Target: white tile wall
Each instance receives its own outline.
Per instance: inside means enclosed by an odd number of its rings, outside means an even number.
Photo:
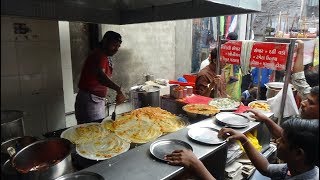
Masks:
[[[13,42],[1,42],[1,76],[16,76],[19,74],[18,69],[18,65],[16,57],[16,50],[15,43]]]
[[[52,95],[50,99],[49,101],[48,99],[48,103],[46,103],[44,107],[45,109],[45,114],[60,114],[64,115],[59,118],[61,119],[57,119],[57,116],[46,116],[47,123],[47,127],[48,127],[47,131],[52,131],[57,130],[62,128],[60,127],[66,127],[66,122],[64,114],[65,114],[64,107],[63,99],[63,95],[61,92],[61,95]],[[61,120],[62,119],[64,120]]]
[[[44,106],[40,104],[36,105],[28,105],[23,107],[22,111],[26,112],[24,114],[23,121],[24,119],[25,135],[38,136],[40,137],[43,133],[45,133],[47,129],[47,124]]]
[[[16,42],[16,53],[17,59],[19,66],[19,71],[21,75],[33,74],[37,74],[41,73],[43,69],[45,69],[44,63],[46,62],[46,48],[44,47],[45,43],[37,42]]]
[[[24,42],[37,41],[54,41],[58,42],[60,40],[56,38],[58,37],[58,31],[57,27],[58,23],[57,21],[41,20],[32,19],[18,18],[14,17],[16,18],[10,18],[8,21],[10,22],[8,23],[13,29],[13,23],[24,23],[31,30],[28,33],[21,35],[14,34],[14,41]],[[25,35],[27,35],[28,39],[25,38]]]
[[[11,76],[7,77],[1,77],[1,109],[12,109],[16,108],[18,109],[22,107],[23,106],[21,102],[23,98],[22,98],[20,90],[20,80],[19,76]]]
[[[43,79],[41,74],[32,74],[30,75],[22,75],[20,76],[21,92],[22,98],[23,96],[22,102],[23,102],[25,106],[41,104],[43,104],[45,103],[44,94]]]
[[[1,96],[1,109],[15,109],[25,111],[25,130],[27,135],[40,135],[50,130],[55,130],[65,127],[65,117],[62,78],[62,74],[59,39],[58,21],[35,20],[31,19],[1,17]],[[32,31],[26,34],[30,39],[23,38],[23,35],[17,35],[13,34],[13,23],[25,23]]]
[[[1,42],[13,42],[15,38],[14,32],[13,29],[12,18],[8,17],[1,17]]]

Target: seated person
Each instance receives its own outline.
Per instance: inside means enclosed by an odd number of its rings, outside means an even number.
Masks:
[[[282,124],[283,131],[277,141],[277,156],[286,163],[282,164],[269,164],[268,160],[259,152],[254,147],[250,142],[245,135],[233,129],[227,128],[222,128],[219,132],[219,137],[228,137],[230,141],[239,140],[244,148],[248,157],[256,168],[260,173],[273,179],[298,179],[319,180],[319,169],[316,165],[319,160],[319,121],[298,119],[292,118]],[[201,179],[215,179],[210,173],[199,159],[189,150],[175,150],[172,154],[166,155],[165,158],[170,165],[181,165],[191,170]]]
[[[226,84],[221,76],[216,74],[216,68],[217,62],[216,64],[217,58],[216,60],[217,54],[217,50],[215,47],[210,53],[210,64],[201,70],[197,75],[197,77],[195,83],[195,94],[196,94],[208,97],[214,97],[214,93],[217,93],[218,98],[219,97],[226,97]],[[224,67],[224,63],[220,63],[220,67]]]
[[[258,88],[253,86],[252,82],[249,86],[249,88],[242,93],[241,98],[241,102],[246,106],[251,102],[257,99],[257,90]]]

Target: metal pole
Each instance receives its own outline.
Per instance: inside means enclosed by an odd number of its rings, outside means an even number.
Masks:
[[[250,30],[248,39],[251,40],[251,38],[253,30],[252,31],[253,27],[254,14],[250,14],[250,25],[249,32]]]
[[[284,81],[283,92],[281,101],[280,112],[280,119],[278,121],[278,125],[280,125],[282,123],[283,119],[283,115],[285,106],[286,98],[288,87],[289,82],[291,73],[291,69],[293,58],[294,49],[295,43],[296,40],[292,39],[291,41],[290,39],[289,49],[289,53],[287,59],[286,66],[285,83]]]
[[[222,36],[220,34],[218,37],[217,55],[216,64],[216,74],[219,75],[220,73],[220,56],[221,44],[221,40]]]
[[[258,68],[258,80],[257,95],[257,99],[260,100],[261,99],[260,95],[261,89],[261,83],[262,69],[260,68]]]
[[[221,74],[220,73],[220,56],[221,40],[222,36],[220,35],[218,35],[218,42],[217,51],[216,66],[216,70],[215,70],[217,75]],[[214,93],[214,98],[218,97],[217,96],[217,90],[215,90]]]
[[[217,47],[217,52],[216,67],[216,74],[220,74],[220,68],[219,70],[220,64],[220,51],[221,43],[221,39],[222,35],[221,37],[220,24],[220,17],[218,16],[216,17],[217,23],[217,45],[216,49]],[[217,91],[215,91],[214,94],[214,98],[218,97],[217,96]]]

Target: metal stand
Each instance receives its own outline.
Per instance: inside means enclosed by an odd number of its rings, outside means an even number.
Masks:
[[[217,51],[216,66],[216,74],[219,75],[220,73],[220,54],[221,46],[222,40],[221,42],[222,38],[222,35],[218,35],[218,40]],[[217,90],[215,90],[214,93],[214,98],[218,97],[217,96]]]
[[[283,120],[283,116],[285,105],[287,92],[291,74],[291,68],[293,60],[293,56],[295,43],[296,40],[292,39],[290,42],[289,47],[287,60],[286,65],[286,69],[285,80],[283,88],[283,92],[281,101],[280,112],[280,119],[278,121],[278,125],[280,125],[281,124]]]
[[[261,81],[262,69],[260,68],[258,68],[258,83],[257,87],[258,85],[257,90],[257,100],[260,100],[261,99],[260,95],[261,89]]]

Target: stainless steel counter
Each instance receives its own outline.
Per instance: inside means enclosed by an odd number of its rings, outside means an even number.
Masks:
[[[137,147],[117,156],[94,165],[80,171],[89,171],[97,173],[101,175],[106,179],[127,180],[127,179],[134,180],[148,179],[152,180],[157,179],[169,179],[174,177],[178,175],[183,172],[183,167],[176,166],[172,166],[160,161],[156,160],[150,153],[149,148],[152,142],[150,142]],[[157,139],[176,139],[184,141],[191,145],[196,156],[203,161],[209,158],[222,149],[227,149],[227,142],[220,145],[210,145],[200,144],[190,139],[187,134],[189,128],[194,127],[212,127],[218,129],[222,127],[216,124],[215,124],[213,119],[209,118],[193,124],[187,127],[176,132],[165,135]],[[240,129],[238,130],[243,133],[248,131],[254,128],[259,125],[259,122],[250,122],[248,127]],[[224,169],[225,162],[213,161],[212,164],[220,165]]]

